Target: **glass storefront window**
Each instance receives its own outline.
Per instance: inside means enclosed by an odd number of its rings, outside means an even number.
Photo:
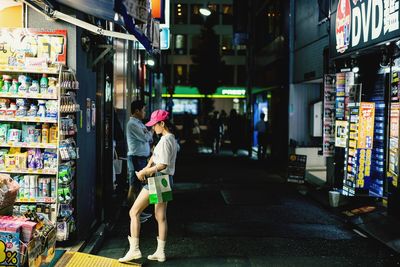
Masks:
[[[187,39],[186,35],[182,34],[176,34],[174,40],[175,50],[175,54],[182,55],[187,53],[187,43],[186,39]]]
[[[186,84],[187,76],[187,66],[185,65],[174,65],[174,81],[176,85],[185,84]]]
[[[222,5],[222,24],[227,25],[232,25],[233,23],[233,10],[232,5]]]
[[[201,5],[191,5],[190,22],[190,24],[202,24],[204,23],[204,19],[202,15],[200,13],[200,8],[203,6]]]
[[[188,19],[188,15],[187,10],[188,9],[187,4],[183,4],[177,3],[179,4],[175,4],[174,17],[174,23],[177,24],[187,24]]]

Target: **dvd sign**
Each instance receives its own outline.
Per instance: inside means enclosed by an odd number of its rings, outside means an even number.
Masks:
[[[400,30],[399,19],[400,13],[399,4],[400,0],[338,0],[332,2],[332,24],[335,27],[331,27],[331,50],[333,57],[359,49],[390,40],[400,36]]]

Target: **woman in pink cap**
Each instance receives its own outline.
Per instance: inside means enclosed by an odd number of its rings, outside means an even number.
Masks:
[[[169,114],[166,110],[156,110],[151,115],[151,120],[145,125],[153,128],[157,135],[162,135],[160,140],[154,149],[153,154],[145,168],[136,173],[139,180],[145,181],[146,177],[152,176],[158,172],[169,175],[171,187],[173,185],[172,176],[175,171],[175,162],[178,149],[178,145],[174,135],[172,134],[173,126],[168,120]],[[120,262],[125,262],[141,258],[142,256],[139,246],[140,222],[140,214],[149,204],[149,198],[148,185],[145,185],[136,199],[129,213],[131,220],[130,228],[131,236],[128,236],[130,247],[128,252],[124,257],[119,259]],[[159,203],[155,205],[155,215],[158,225],[157,249],[154,254],[148,256],[148,260],[156,260],[163,263],[166,259],[164,250],[167,236],[167,221],[166,217],[167,203]]]

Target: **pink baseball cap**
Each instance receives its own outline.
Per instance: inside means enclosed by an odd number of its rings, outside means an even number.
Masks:
[[[145,125],[150,127],[153,126],[157,123],[164,120],[168,119],[170,113],[164,110],[158,109],[160,110],[155,110],[151,115],[150,121],[145,124]]]

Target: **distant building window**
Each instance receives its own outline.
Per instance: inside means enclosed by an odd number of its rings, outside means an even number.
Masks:
[[[181,34],[177,34],[176,33],[174,42],[175,46],[175,54],[182,55],[186,54],[187,52],[187,44],[186,35]]]
[[[215,4],[208,4],[208,7],[211,12],[211,14],[207,19],[208,21],[214,25],[218,25],[219,23],[219,14],[220,16],[219,9],[219,5]]]
[[[185,84],[186,84],[187,76],[187,66],[185,65],[174,65],[174,81],[176,85]]]
[[[178,3],[179,4],[175,4],[174,21],[175,24],[187,24],[188,17],[187,10],[187,6],[186,4],[182,4]]]
[[[200,7],[201,9],[202,5],[191,5],[190,22],[192,24],[203,24],[204,20],[204,19],[200,12]]]
[[[225,65],[223,68],[222,74],[221,81],[223,85],[234,85],[234,66],[232,65]]]
[[[247,49],[246,45],[238,45],[236,46],[237,54],[238,55],[246,55],[246,49]]]
[[[222,55],[233,55],[234,53],[234,51],[232,47],[232,36],[230,35],[222,35],[221,38],[221,51]]]
[[[232,25],[233,23],[233,10],[232,5],[222,5],[222,24],[227,25]]]
[[[238,66],[237,67],[237,84],[238,86],[242,85],[246,85],[247,76],[246,67],[242,65]]]
[[[319,12],[319,22],[321,23],[327,21],[327,20],[329,16],[329,0],[318,0]]]
[[[195,54],[198,48],[200,40],[200,35],[193,35],[191,38],[191,43],[190,54]]]

